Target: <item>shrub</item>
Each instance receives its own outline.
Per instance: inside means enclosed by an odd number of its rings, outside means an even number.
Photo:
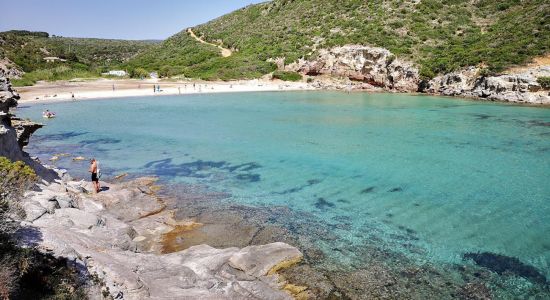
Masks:
[[[544,89],[550,89],[550,77],[539,77],[538,76],[537,81],[541,86]]]
[[[436,73],[426,66],[422,66],[419,73],[421,79],[424,80],[430,80],[436,76]]]
[[[273,78],[275,79],[279,79],[285,81],[298,81],[302,80],[302,75],[298,73],[294,72],[282,71],[275,71],[273,74]]]
[[[56,258],[51,255],[41,253],[35,248],[22,248],[17,245],[13,233],[19,227],[15,221],[16,217],[23,217],[24,213],[19,205],[19,201],[27,189],[36,181],[37,177],[32,169],[21,161],[13,162],[4,157],[0,157],[0,299],[82,299],[86,298],[83,281],[79,277],[78,272],[73,268],[68,266],[67,260],[62,258]],[[24,230],[36,230],[31,227]]]
[[[19,203],[20,198],[21,198],[26,190],[30,188],[37,178],[34,172],[31,168],[20,161],[14,163],[4,157],[0,157],[0,235],[10,235],[17,227],[17,223],[14,219],[15,216],[24,217],[24,212]]]
[[[130,71],[130,76],[133,78],[144,78],[148,77],[148,72],[143,68],[136,68]]]

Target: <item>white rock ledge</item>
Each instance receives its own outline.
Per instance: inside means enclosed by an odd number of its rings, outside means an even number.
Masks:
[[[33,244],[44,250],[69,259],[83,266],[88,273],[99,278],[103,285],[102,289],[116,299],[292,299],[292,295],[280,289],[286,284],[274,271],[300,261],[303,257],[299,250],[285,243],[273,243],[268,245],[239,248],[216,249],[207,245],[198,245],[179,252],[160,255],[158,244],[161,236],[182,224],[170,218],[170,213],[163,211],[165,204],[152,193],[154,180],[146,178],[123,184],[109,184],[109,190],[96,195],[88,195],[89,183],[63,180],[47,185],[39,185],[39,192],[28,192],[22,202],[28,216],[20,235],[23,244]],[[89,295],[100,300],[101,295]]]

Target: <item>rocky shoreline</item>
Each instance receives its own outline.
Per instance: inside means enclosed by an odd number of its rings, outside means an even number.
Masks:
[[[130,299],[156,298],[165,299],[291,299],[451,298],[484,299],[499,298],[500,290],[491,287],[510,283],[505,277],[467,262],[455,265],[433,265],[423,260],[420,264],[379,239],[374,228],[360,228],[359,233],[370,236],[364,244],[351,244],[342,236],[335,234],[334,228],[346,232],[351,229],[351,223],[345,219],[323,222],[303,212],[296,212],[287,207],[249,207],[221,201],[229,196],[190,186],[180,185],[174,190],[166,186],[159,190],[155,178],[139,178],[131,181],[102,183],[104,190],[98,194],[90,194],[90,183],[73,179],[58,169],[51,180],[42,182],[26,194],[22,203],[28,215],[19,234],[22,244],[35,246],[45,252],[69,259],[84,276],[93,280],[89,294],[92,299],[106,297]],[[21,150],[26,134],[16,135],[17,122],[11,117],[3,119],[4,134],[1,146],[8,145],[9,151],[0,150],[0,156],[23,157],[35,162]],[[405,227],[395,239],[413,254],[423,258],[425,250],[414,244],[419,238]],[[516,296],[524,294],[539,296],[548,292],[548,286],[526,285]],[[9,100],[2,99],[2,104],[9,103],[8,107],[18,104],[12,93]],[[323,245],[333,244],[338,241],[338,248],[323,249]],[[502,265],[509,266],[511,259],[504,256]],[[494,258],[493,253],[472,255]],[[341,263],[338,258],[353,262],[347,265]],[[34,167],[51,171],[39,164]],[[505,286],[506,292],[514,288]],[[515,294],[500,294],[503,297]]]
[[[273,243],[241,248],[232,247],[217,249],[204,244],[172,252],[164,247],[164,242],[174,230],[180,233],[193,230],[203,225],[189,220],[175,220],[173,210],[167,209],[168,203],[154,194],[157,189],[154,178],[142,178],[118,184],[102,182],[103,190],[100,194],[90,194],[91,184],[80,181],[74,181],[65,173],[60,180],[47,184],[39,184],[36,191],[27,192],[22,203],[27,216],[19,236],[21,244],[35,246],[45,252],[66,258],[82,268],[88,276],[99,282],[100,293],[95,289],[90,296],[101,294],[111,296],[116,299],[266,299],[290,299],[294,296],[303,297],[306,289],[301,290],[302,295],[293,295],[283,290],[291,284],[278,275],[278,271],[301,261],[303,256],[297,248],[284,243]]]
[[[279,271],[300,262],[304,256],[297,248],[281,242],[250,246],[242,248],[230,247],[217,249],[204,244],[179,249],[166,247],[170,240],[177,239],[184,231],[191,231],[203,225],[190,219],[175,220],[175,211],[168,208],[167,200],[156,196],[157,187],[154,178],[142,178],[123,183],[103,183],[102,193],[91,194],[91,183],[73,180],[65,171],[50,169],[29,157],[22,149],[28,142],[29,136],[43,125],[19,119],[9,113],[11,108],[16,107],[19,96],[11,88],[9,81],[2,76],[0,80],[0,112],[0,155],[14,161],[22,160],[31,166],[42,180],[23,196],[19,204],[26,213],[16,237],[22,247],[34,247],[42,252],[67,259],[89,283],[88,296],[92,299],[274,299],[308,298],[307,287],[297,287],[278,275]]]
[[[384,91],[391,92],[422,93],[437,95],[462,97],[483,100],[546,105],[550,104],[550,90],[543,88],[536,80],[540,77],[550,77],[550,66],[531,66],[516,72],[493,76],[483,75],[481,67],[469,67],[458,71],[428,79],[423,79],[413,63],[398,58],[386,49],[359,45],[348,45],[329,49],[321,49],[316,56],[309,60],[301,59],[296,62],[285,66],[283,59],[275,60],[279,69],[296,72],[307,75],[313,87],[320,89]]]

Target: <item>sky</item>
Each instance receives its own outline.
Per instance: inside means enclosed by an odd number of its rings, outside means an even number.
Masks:
[[[43,31],[53,34],[68,37],[85,37],[127,39],[164,39],[186,28],[200,24],[250,4],[263,2],[267,0],[156,0],[152,1],[134,0],[18,0],[0,0],[0,5],[2,12],[0,19],[0,31],[16,29],[20,30]]]

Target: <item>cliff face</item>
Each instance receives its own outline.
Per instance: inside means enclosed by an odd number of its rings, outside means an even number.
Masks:
[[[301,60],[286,67],[287,70],[300,72],[309,75],[328,75],[347,78],[356,83],[366,83],[371,86],[383,88],[387,90],[402,92],[413,92],[417,91],[420,80],[418,70],[414,67],[412,63],[397,59],[391,52],[386,49],[359,45],[347,45],[345,46],[320,50],[318,56],[309,61]]]
[[[473,67],[436,77],[430,81],[420,85],[419,91],[450,96],[462,96],[482,99],[511,102],[541,104],[550,104],[550,91],[543,89],[537,81],[537,77],[545,77],[550,76],[550,66],[542,66],[528,69],[520,73],[510,74],[506,74],[498,76],[479,76],[479,68]]]
[[[311,76],[327,75],[313,84],[321,88],[352,89],[380,89],[397,92],[420,92],[438,95],[466,97],[498,101],[539,104],[550,104],[550,91],[542,89],[536,78],[550,76],[550,66],[541,66],[528,68],[520,72],[494,76],[480,76],[480,68],[472,67],[436,77],[429,81],[420,80],[419,72],[413,63],[396,58],[391,52],[386,49],[359,45],[346,45],[346,46],[320,50],[317,56],[309,60],[301,60],[284,67],[279,60],[278,66],[288,71],[294,71]]]
[[[38,176],[47,181],[51,181],[57,178],[56,173],[46,168],[29,157],[30,156],[21,149],[27,144],[29,139],[33,132],[43,126],[29,121],[24,121],[16,118],[10,114],[10,108],[16,108],[19,96],[16,92],[12,90],[10,82],[5,76],[4,72],[0,68],[0,156],[4,156],[13,161],[23,161],[34,169]]]

